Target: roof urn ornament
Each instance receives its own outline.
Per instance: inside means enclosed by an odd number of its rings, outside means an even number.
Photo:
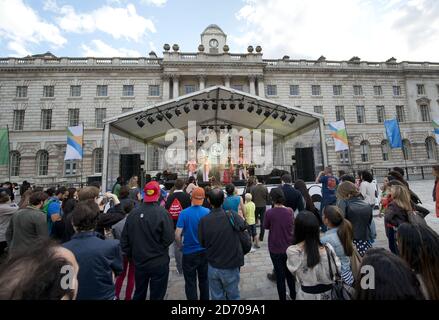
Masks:
[[[252,53],[254,49],[253,50],[253,46],[249,45],[251,46],[248,46],[247,51],[250,53]]]
[[[170,49],[170,45],[168,44],[164,44],[163,48],[165,51],[169,51]]]

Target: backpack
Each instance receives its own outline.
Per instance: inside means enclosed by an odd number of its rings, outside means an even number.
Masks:
[[[173,220],[177,220],[181,211],[183,210],[183,208],[178,198],[174,198],[170,206],[168,211],[170,215]]]
[[[48,214],[48,210],[49,206],[54,200],[50,200],[46,202],[43,207],[42,210],[46,215]]]

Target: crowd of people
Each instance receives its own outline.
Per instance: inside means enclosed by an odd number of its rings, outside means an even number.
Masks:
[[[279,300],[324,300],[339,299],[335,289],[340,282],[349,298],[364,300],[399,299],[439,299],[439,235],[423,220],[429,212],[404,178],[404,170],[395,167],[385,178],[379,194],[371,172],[360,171],[357,177],[341,172],[336,177],[329,166],[317,176],[316,182],[322,187],[321,199],[317,203],[309,193],[305,182],[284,173],[281,185],[267,188],[262,177],[250,176],[242,194],[231,184],[198,186],[195,178],[176,179],[172,190],[167,190],[152,178],[141,189],[138,177],[132,177],[127,184],[119,177],[110,192],[103,192],[98,182],[79,189],[62,187],[44,189],[24,182],[20,188],[10,183],[1,184],[0,193],[0,299],[146,300],[161,300],[166,298],[170,269],[171,249],[175,260],[177,275],[184,277],[187,300],[240,300],[240,273],[245,264],[245,255],[261,250],[261,243],[266,241],[273,269],[268,278],[275,281]],[[377,236],[375,221],[384,221],[389,250],[373,246]],[[373,267],[375,289],[361,286],[362,266]],[[439,195],[439,166],[433,166],[433,174],[436,178],[433,193],[434,201]],[[374,221],[374,209],[382,219]],[[439,217],[439,205],[435,215]]]

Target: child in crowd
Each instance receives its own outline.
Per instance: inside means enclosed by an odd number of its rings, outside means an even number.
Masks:
[[[253,240],[253,247],[250,252],[254,252],[256,248],[260,248],[258,239],[256,231],[256,227],[255,210],[256,209],[255,204],[252,200],[252,196],[250,193],[246,193],[245,196],[245,220],[250,227],[250,230],[251,236]]]

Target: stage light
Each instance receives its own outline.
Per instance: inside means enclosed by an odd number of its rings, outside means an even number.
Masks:
[[[217,110],[218,109],[218,105],[215,103],[216,104],[212,104],[212,110]]]
[[[264,112],[264,116],[266,117],[269,117],[271,113],[268,109]]]
[[[169,109],[168,112],[167,110],[165,114],[168,119],[171,119],[172,117],[172,113],[169,112]]]
[[[261,114],[263,111],[261,107],[259,105],[258,108],[256,112],[258,115],[262,115]]]
[[[194,104],[194,107],[193,105],[194,110],[199,110],[200,106],[199,104]]]
[[[251,105],[247,108],[247,111],[251,113],[254,109],[254,107],[255,106]]]
[[[221,130],[224,130],[225,128],[224,124],[223,126],[222,124],[220,127]]]
[[[205,126],[201,126],[201,130],[204,130],[208,127]]]
[[[235,104],[233,103],[232,102],[229,106],[230,109],[233,110],[235,109]]]
[[[241,110],[245,109],[244,108],[244,104],[241,102],[240,104],[239,102],[238,108]]]
[[[227,125],[227,130],[231,130],[232,129],[232,125]]]
[[[163,119],[163,115],[162,114],[158,114],[156,117],[157,120],[162,121]]]
[[[203,104],[203,108],[204,110],[208,110],[209,106],[206,102],[204,103]]]
[[[224,102],[222,105],[221,103],[221,108],[222,110],[226,110],[227,106]]]
[[[279,118],[283,121],[285,121],[287,117],[285,113]]]
[[[137,123],[140,128],[141,128],[145,125],[144,121],[139,119],[138,121],[137,119]]]
[[[212,130],[215,128],[213,126],[209,126],[209,129]]]
[[[289,120],[290,124],[293,124],[295,120],[295,116],[293,114]]]
[[[180,109],[176,108],[175,111],[175,115],[176,113],[177,117],[180,115],[181,115],[181,113]]]
[[[277,111],[276,110],[273,114],[272,112],[272,116],[274,119],[278,119],[277,118],[279,115]]]
[[[150,124],[153,124],[155,120],[154,119],[152,116],[149,116],[147,119]]]
[[[190,111],[190,110],[189,106],[185,105],[184,108],[183,108],[186,113],[189,113]]]

